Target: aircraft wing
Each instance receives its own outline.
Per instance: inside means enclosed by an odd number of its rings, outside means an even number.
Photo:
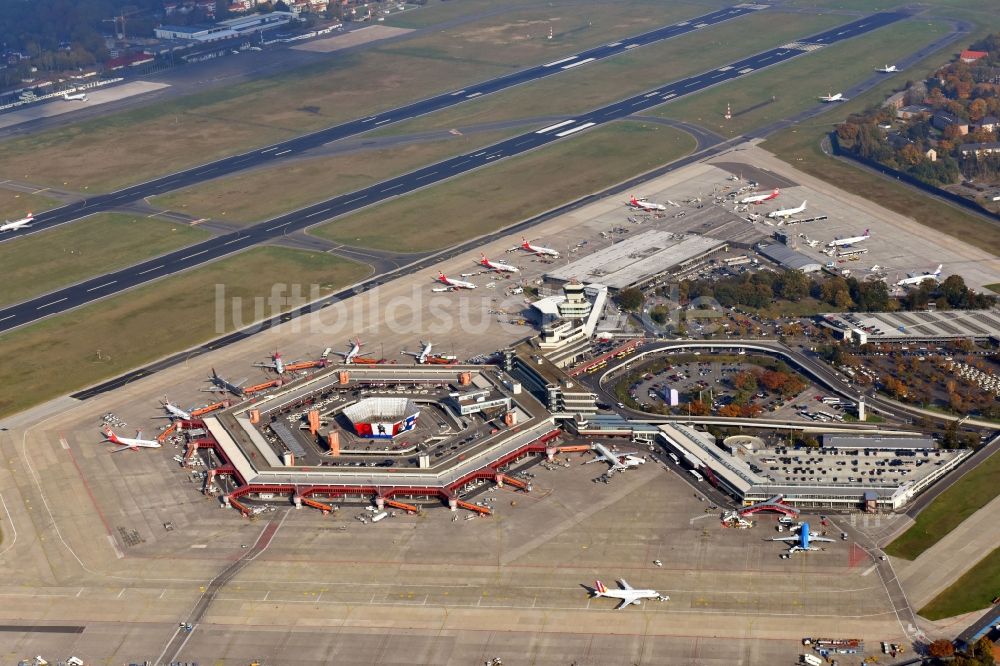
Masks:
[[[626,590],[630,590],[634,589],[628,584],[626,580],[622,579],[618,581],[621,588],[621,589]]]
[[[770,539],[771,541],[788,542],[797,542],[801,541],[801,537],[792,535],[794,536],[782,537],[774,538]]]
[[[128,445],[123,445],[119,447],[110,451],[110,453],[112,453],[124,451],[133,448],[132,446]]]
[[[634,599],[627,598],[623,598],[617,607],[616,605],[615,610],[620,610],[626,607],[632,603]]]
[[[836,540],[828,538],[817,536],[816,537],[810,536],[809,541],[812,542],[833,542]]]

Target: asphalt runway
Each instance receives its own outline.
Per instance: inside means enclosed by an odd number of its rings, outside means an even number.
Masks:
[[[508,157],[519,155],[605,123],[620,119],[682,97],[797,57],[827,45],[872,31],[907,17],[904,13],[886,12],[871,15],[798,41],[753,55],[725,66],[671,83],[651,91],[630,97],[535,131],[519,135],[472,153],[466,153],[356,191],[305,207],[243,230],[220,236],[146,261],[115,272],[105,274],[0,310],[0,333],[176,273],[192,268],[371,205],[454,177]],[[383,275],[367,283],[366,289],[386,281]],[[423,261],[407,268],[413,272],[426,268]],[[117,194],[117,206],[132,196],[128,194]],[[191,178],[208,175],[199,170]]]
[[[87,215],[112,209],[126,203],[161,194],[291,157],[325,144],[458,105],[467,101],[627,52],[633,49],[663,41],[758,11],[764,5],[743,5],[721,9],[612,43],[603,45],[548,63],[528,68],[456,91],[449,92],[360,119],[355,120],[281,142],[154,179],[110,193],[95,196],[75,204],[39,214],[30,228],[3,235],[1,242],[77,220]]]

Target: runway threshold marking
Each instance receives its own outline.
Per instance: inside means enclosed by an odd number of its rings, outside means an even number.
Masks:
[[[583,130],[595,125],[595,122],[588,122],[573,128],[555,134],[556,137],[564,137]]]
[[[575,118],[552,125],[548,126],[539,130],[534,133],[538,134],[542,134],[547,132],[576,122]]]
[[[590,57],[570,64],[564,65],[561,69],[565,70],[569,69],[591,62],[596,58]]]

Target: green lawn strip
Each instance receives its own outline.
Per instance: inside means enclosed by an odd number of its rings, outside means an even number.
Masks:
[[[402,42],[351,53],[336,53],[316,64],[277,75],[189,95],[0,143],[0,176],[84,191],[107,191],[373,113],[509,72],[526,65],[557,59],[572,52],[713,8],[694,5],[665,9],[663,4],[631,0],[611,6],[591,5],[585,15],[568,7],[540,9],[533,7],[417,37]],[[520,18],[558,18],[570,34],[564,39],[521,39]],[[433,54],[434,58],[415,58],[418,53]]]
[[[65,225],[0,244],[0,264],[4,271],[4,288],[0,294],[0,305],[9,305],[75,282],[131,265],[144,259],[189,245],[209,237],[209,233],[190,226],[148,217],[113,213],[102,213]]]
[[[963,521],[995,498],[1000,491],[1000,483],[996,483],[1000,475],[1000,455],[994,454],[934,499],[917,517],[914,524],[885,548],[885,553],[911,561],[943,538]]]
[[[434,250],[498,229],[689,154],[695,146],[692,137],[680,131],[650,123],[616,122],[520,157],[510,159],[452,180],[347,216],[311,230],[318,236],[356,246],[407,252]],[[524,196],[534,192],[539,196]]]
[[[357,190],[443,159],[488,145],[518,133],[518,128],[504,131],[473,134],[356,153],[306,159],[210,181],[152,199],[150,203],[163,209],[183,212],[189,215],[247,224],[268,219],[303,206]]]
[[[987,608],[995,598],[1000,597],[1000,548],[996,548],[951,585],[918,611],[919,615],[931,620],[940,620]]]
[[[589,64],[531,84],[524,85],[453,108],[378,130],[373,135],[400,135],[432,129],[446,129],[527,117],[569,115],[604,105],[667,83],[723,65],[762,49],[783,44],[798,37],[816,32],[843,23],[842,17],[767,12],[754,14],[598,62]],[[749,46],[744,38],[746,34],[759,35],[753,46]]]
[[[249,325],[254,318],[253,298],[270,296],[274,284],[301,285],[301,294],[309,294],[310,285],[319,285],[321,294],[362,278],[370,272],[368,267],[325,254],[265,246],[242,253],[1,335],[0,340],[4,353],[18,362],[0,364],[0,416],[8,415],[38,403],[84,387],[235,329],[234,323]],[[227,304],[235,297],[243,299],[242,322],[229,311],[217,322],[216,286],[224,285]],[[278,313],[264,312],[264,317]]]

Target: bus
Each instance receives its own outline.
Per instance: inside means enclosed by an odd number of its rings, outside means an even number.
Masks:
[[[837,258],[844,258],[859,257],[864,254],[868,253],[868,248],[859,248],[857,249],[843,250],[837,253]]]
[[[672,461],[676,464],[680,464],[679,458],[673,453],[668,451],[668,455]]]
[[[702,475],[700,474],[695,470],[692,469],[687,471],[697,480],[695,481],[702,481],[703,479]]]
[[[826,405],[837,405],[841,403],[841,399],[837,397],[827,396],[822,398],[821,402]]]

